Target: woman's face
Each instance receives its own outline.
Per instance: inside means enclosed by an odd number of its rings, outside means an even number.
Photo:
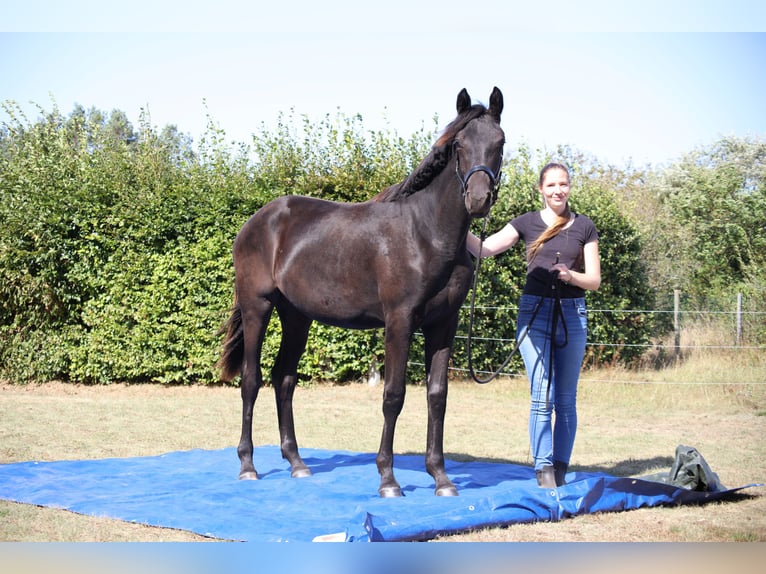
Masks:
[[[570,192],[569,178],[567,172],[560,168],[550,168],[544,175],[542,185],[539,186],[539,191],[543,196],[546,206],[553,210],[555,213],[560,214],[565,210]]]

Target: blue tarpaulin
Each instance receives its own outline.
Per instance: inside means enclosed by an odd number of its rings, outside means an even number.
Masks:
[[[435,497],[433,479],[425,472],[423,455],[396,455],[394,469],[404,495],[397,499],[380,499],[377,494],[379,479],[374,454],[301,448],[302,457],[314,474],[308,478],[291,478],[289,464],[282,459],[278,446],[257,446],[253,455],[261,480],[238,481],[239,463],[235,449],[181,451],[150,457],[44,462],[23,462],[0,465],[0,498],[13,501],[154,526],[180,529],[219,539],[257,542],[331,540],[352,542],[422,540],[477,528],[535,521],[556,521],[580,514],[627,510],[643,507],[701,502],[720,498],[746,487],[700,492],[648,480],[612,476],[600,473],[569,472],[566,485],[555,489],[539,489],[532,467],[504,463],[447,461],[447,472],[461,494],[457,497]]]

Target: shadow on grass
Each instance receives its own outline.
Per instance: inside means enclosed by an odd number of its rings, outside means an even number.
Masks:
[[[569,467],[570,471],[602,473],[620,477],[635,477],[652,472],[658,472],[670,469],[675,460],[673,456],[656,456],[648,459],[628,459],[607,465],[579,465],[574,462]],[[529,460],[522,461],[510,459],[486,457],[474,457],[460,453],[445,453],[445,458],[459,462],[482,462],[504,464],[512,464],[522,466],[532,466]],[[420,453],[410,452],[406,455],[424,455]]]

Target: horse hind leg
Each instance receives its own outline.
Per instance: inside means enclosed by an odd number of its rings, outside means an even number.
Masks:
[[[280,444],[282,456],[291,464],[291,477],[305,477],[310,476],[311,472],[300,456],[295,431],[293,405],[293,398],[298,379],[298,365],[306,346],[311,320],[286,302],[278,306],[278,312],[282,326],[282,334],[279,351],[271,375],[271,379],[275,395],[279,429],[280,433]]]
[[[254,406],[260,388],[262,384],[262,373],[260,364],[263,341],[273,308],[272,304],[267,299],[258,299],[255,303],[245,304],[240,297],[239,303],[242,314],[243,342],[244,346],[241,382],[242,414],[242,424],[240,441],[237,450],[241,465],[239,478],[253,480],[258,479],[258,475],[253,463],[253,450],[252,429]]]

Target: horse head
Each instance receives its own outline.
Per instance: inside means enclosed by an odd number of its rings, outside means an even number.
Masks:
[[[471,99],[465,88],[458,94],[457,103],[458,117],[468,121],[454,135],[452,144],[456,175],[461,184],[465,207],[469,215],[474,218],[486,216],[497,197],[497,188],[499,184],[505,138],[504,133],[500,126],[500,118],[503,107],[503,97],[501,91],[495,86],[490,97],[490,104],[488,109],[480,105],[471,106]]]

